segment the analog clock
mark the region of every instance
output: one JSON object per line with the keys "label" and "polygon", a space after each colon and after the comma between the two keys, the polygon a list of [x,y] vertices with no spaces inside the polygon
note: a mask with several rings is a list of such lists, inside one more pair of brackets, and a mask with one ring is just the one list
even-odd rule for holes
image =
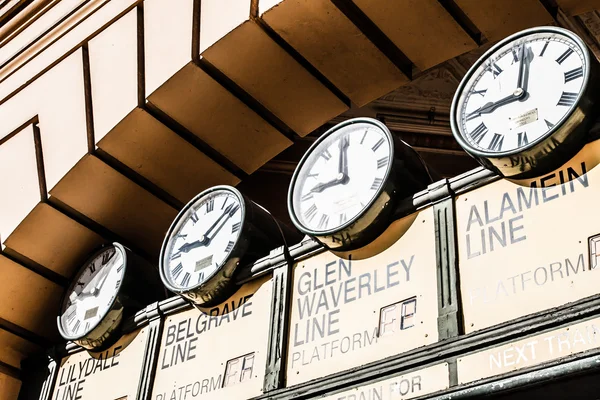
{"label": "analog clock", "polygon": [[170,290],[187,298],[199,305],[207,305],[223,299],[235,286],[230,283],[240,264],[248,263],[268,254],[270,250],[283,244],[282,233],[291,239],[294,235],[261,207],[249,200],[233,187],[227,186],[216,186],[201,193],[189,202],[178,215],[169,230],[162,247],[160,261],[160,275],[164,285]]}
{"label": "analog clock", "polygon": [[[137,306],[136,311],[150,302],[161,298],[157,278],[153,279],[156,274],[155,270],[120,244],[114,243],[94,253],[85,263],[75,276],[71,284],[65,293],[57,321],[59,331],[63,338],[70,340],[88,349],[100,348],[107,344],[123,318],[127,307]],[[138,275],[137,285],[132,285],[132,275]],[[143,268],[144,272],[136,272]],[[143,288],[131,286],[143,286]]]}
{"label": "analog clock", "polygon": [[301,160],[292,178],[288,196],[288,207],[292,221],[299,230],[317,239],[331,249],[342,250],[356,249],[367,244],[384,231],[391,221],[390,217],[399,199],[423,189],[431,180],[427,170],[417,154],[407,145],[392,135],[385,125],[376,120],[368,118],[356,118],[339,124],[328,131],[317,140]]}
{"label": "analog clock", "polygon": [[597,105],[597,60],[591,56],[583,41],[569,30],[553,27],[543,27],[525,30],[509,37],[495,45],[480,58],[466,74],[454,97],[451,110],[451,122],[453,134],[462,147],[483,165],[507,177],[523,178],[541,175],[559,166],[584,145],[583,137],[589,127]]}

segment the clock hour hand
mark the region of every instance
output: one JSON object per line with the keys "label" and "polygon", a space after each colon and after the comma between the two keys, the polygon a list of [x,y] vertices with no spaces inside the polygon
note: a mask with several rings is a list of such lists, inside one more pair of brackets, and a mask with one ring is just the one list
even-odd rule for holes
{"label": "clock hour hand", "polygon": [[96,297],[95,288],[94,286],[91,290],[92,291],[83,291],[73,299],[70,299],[70,304],[74,304],[76,301],[80,301],[88,297]]}
{"label": "clock hour hand", "polygon": [[344,178],[343,174],[338,174],[338,176],[334,179],[324,183],[320,183],[313,187],[310,191],[310,192],[319,193],[330,187],[334,186],[342,182]]}
{"label": "clock hour hand", "polygon": [[485,104],[481,107],[467,115],[465,118],[468,120],[480,115],[483,114],[491,113],[495,110],[501,106],[511,103],[521,98],[525,92],[521,88],[517,88],[512,94],[501,99],[495,102],[489,102]]}
{"label": "clock hour hand", "polygon": [[199,247],[205,244],[205,239],[204,241],[205,236],[200,237],[203,240],[197,240],[193,242],[188,243],[184,243],[178,250],[179,251],[175,254],[182,253],[187,253],[191,250],[195,248]]}

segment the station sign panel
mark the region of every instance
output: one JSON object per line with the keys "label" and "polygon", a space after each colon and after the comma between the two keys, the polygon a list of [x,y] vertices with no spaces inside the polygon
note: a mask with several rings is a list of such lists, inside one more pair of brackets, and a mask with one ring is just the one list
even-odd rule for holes
{"label": "station sign panel", "polygon": [[592,319],[553,330],[503,345],[462,357],[457,360],[458,379],[460,384],[472,382],[481,379],[515,371],[525,368],[560,359],[600,347],[600,316]]}
{"label": "station sign panel", "polygon": [[269,335],[270,315],[272,296],[272,280],[267,277],[255,280],[243,285],[229,299],[214,307],[198,309],[195,308],[167,317],[164,325],[151,400],[165,400],[191,398],[214,399],[248,399],[262,394]]}
{"label": "station sign panel", "polygon": [[148,334],[148,328],[144,328],[135,332],[125,335],[109,348],[101,352],[81,351],[67,356],[62,359],[57,375],[52,400],[92,400],[115,399],[135,399],[141,377]]}
{"label": "station sign panel", "polygon": [[438,338],[437,322],[438,314],[438,297],[436,265],[434,217],[432,209],[428,208],[412,216],[414,220],[404,235],[386,250],[372,257],[360,260],[339,257],[330,252],[324,252],[297,263],[294,270],[291,310],[291,322],[288,341],[287,385],[290,386],[355,367],[436,342]]}
{"label": "station sign panel", "polygon": [[440,391],[445,390],[449,388],[449,371],[447,363],[443,363],[401,375],[382,380],[374,383],[358,386],[351,389],[342,391],[338,393],[318,398],[320,400],[360,400],[375,399],[380,400],[409,399],[423,396]]}
{"label": "station sign panel", "polygon": [[465,334],[526,315],[555,307],[597,294],[600,281],[600,213],[596,212],[600,195],[600,167],[596,167],[600,153],[600,140],[589,144],[571,161],[559,169],[539,178],[518,182],[500,180],[456,197],[458,248],[461,292],[464,314]]}

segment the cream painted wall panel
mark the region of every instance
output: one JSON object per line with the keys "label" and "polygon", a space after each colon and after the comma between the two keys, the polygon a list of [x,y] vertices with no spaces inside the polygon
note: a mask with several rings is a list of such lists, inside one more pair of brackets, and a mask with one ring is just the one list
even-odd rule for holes
{"label": "cream painted wall panel", "polygon": [[144,5],[144,35],[145,75],[146,95],[148,96],[191,60],[192,46],[193,0],[166,1],[162,0],[145,0]]}
{"label": "cream painted wall panel", "polygon": [[554,24],[553,18],[544,7],[540,1],[536,0],[505,0],[498,2],[481,3],[481,0],[456,0],[457,5],[461,8],[475,25],[489,41],[495,41],[500,40],[518,31],[535,26],[550,25]]}
{"label": "cream painted wall panel", "polygon": [[55,197],[89,218],[106,227],[120,236],[126,238],[139,248],[144,250],[153,257],[157,257],[166,231],[177,214],[176,210],[160,200],[94,156],[89,155],[80,160],[77,164],[50,193]]}
{"label": "cream painted wall panel", "polygon": [[137,78],[138,71],[137,58],[137,10],[135,9],[128,13],[94,38],[89,43],[90,72],[94,121],[94,131],[96,143],[102,139],[108,132],[132,110],[137,106],[138,83]]}
{"label": "cream painted wall panel", "polygon": [[[354,103],[359,106],[363,106],[408,82],[408,79],[330,0],[286,0],[262,14],[260,16],[270,27],[303,56]],[[258,5],[262,7],[262,0]]]}
{"label": "cream painted wall panel", "polygon": [[40,193],[34,141],[33,127],[29,125],[0,146],[0,189],[2,193],[0,197],[0,238],[3,242],[40,200]]}
{"label": "cream painted wall panel", "polygon": [[[12,57],[23,48],[31,44],[41,34],[42,34],[68,13],[86,1],[82,0],[61,0],[42,15],[34,22],[9,41],[0,45],[0,63],[2,64]],[[34,53],[42,48],[72,25],[68,23],[64,23],[53,30],[51,34],[45,36],[44,40],[40,40],[31,45],[27,51],[22,53],[22,56],[17,57],[9,63],[7,68],[3,68],[0,74],[0,79],[2,79],[22,63]],[[76,20],[78,16],[81,19],[81,14],[96,7],[106,0],[92,0],[72,17],[68,20]]]}
{"label": "cream painted wall panel", "polygon": [[437,0],[377,0],[352,0],[395,44],[419,69],[424,70],[477,47],[477,45],[443,7]]}
{"label": "cream painted wall panel", "polygon": [[37,115],[39,119],[39,125],[44,156],[45,173],[48,190],[52,188],[73,165],[87,152],[87,141],[84,94],[82,52],[78,50],[51,69],[19,93],[0,106],[0,140],[20,126]]}
{"label": "cream painted wall panel", "polygon": [[14,262],[4,256],[0,255],[0,282],[2,282],[2,289],[0,293],[0,318],[4,319],[47,338],[54,340],[58,338],[58,333],[56,323],[56,318],[63,289],[58,285]]}
{"label": "cream painted wall panel", "polygon": [[17,399],[20,389],[21,385],[21,381],[17,379],[4,374],[0,372],[0,400],[13,400]]}
{"label": "cream painted wall panel", "polygon": [[184,126],[191,132],[249,174],[253,172],[283,150],[293,144],[290,140],[259,116],[241,101],[194,64],[188,64],[151,95],[148,100]]}
{"label": "cream painted wall panel", "polygon": [[[347,110],[348,106],[303,67],[252,20],[248,20],[239,26],[202,53],[202,56],[257,100],[301,136],[305,136],[332,118]],[[222,13],[214,11],[214,14],[202,14],[202,22],[217,18]]]}
{"label": "cream painted wall panel", "polygon": [[97,234],[86,227],[71,219],[46,203],[38,203],[35,207],[4,242],[6,247],[16,251],[39,264],[68,278],[72,277],[74,273],[93,251],[106,241]]}
{"label": "cream painted wall panel", "polygon": [[202,19],[200,27],[200,53],[202,53],[207,49],[249,18],[250,12],[250,0],[204,0],[201,4],[201,13]]}
{"label": "cream painted wall panel", "polygon": [[46,73],[27,89],[26,105],[33,97],[38,99],[39,124],[43,151],[47,189],[50,190],[75,164],[87,151],[87,136],[85,108],[82,50],[78,50]]}
{"label": "cream painted wall panel", "polygon": [[42,350],[42,348],[14,334],[3,329],[0,329],[0,361],[8,364],[16,368],[20,368],[21,361],[28,355],[33,353],[33,352]]}
{"label": "cream painted wall panel", "polygon": [[559,7],[569,15],[578,15],[595,9],[600,11],[600,0],[557,0]]}
{"label": "cream painted wall panel", "polygon": [[129,7],[136,4],[141,0],[111,0],[103,7],[80,24],[73,28],[69,34],[60,39],[41,54],[30,61],[8,78],[0,83],[0,101],[28,82],[58,59],[62,57],[70,51],[80,46],[81,42],[98,30],[109,21],[117,16]]}
{"label": "cream painted wall panel", "polygon": [[277,5],[281,3],[286,0],[260,0],[259,2],[259,6],[258,11],[260,16],[261,15],[266,12],[270,9]]}
{"label": "cream painted wall panel", "polygon": [[165,126],[141,108],[136,108],[98,144],[99,148],[105,151],[179,200],[186,203],[203,190],[218,184],[238,185],[240,180],[196,148]]}

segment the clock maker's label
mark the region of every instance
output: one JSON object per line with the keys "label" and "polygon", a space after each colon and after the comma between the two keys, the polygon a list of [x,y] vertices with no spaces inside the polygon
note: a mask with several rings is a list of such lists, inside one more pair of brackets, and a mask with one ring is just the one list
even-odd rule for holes
{"label": "clock maker's label", "polygon": [[448,363],[442,363],[398,376],[382,380],[374,383],[363,385],[331,395],[317,398],[321,400],[381,400],[406,399],[415,398],[450,388]]}
{"label": "clock maker's label", "polygon": [[151,400],[217,399],[247,399],[261,394],[266,363],[272,295],[272,279],[264,278],[245,284],[233,295],[220,305],[200,311],[195,308],[169,317],[165,321]]}
{"label": "clock maker's label", "polygon": [[509,117],[509,124],[511,127],[511,129],[516,129],[534,122],[538,120],[538,108],[533,109],[525,112],[521,114],[514,117]]}
{"label": "clock maker's label", "polygon": [[597,211],[600,194],[600,167],[596,166],[600,152],[600,140],[587,145],[575,158],[559,169],[547,175],[517,184],[504,179],[459,196],[456,200],[460,279],[466,333],[481,329],[522,316],[565,304],[597,293],[600,282],[600,268],[596,268],[600,255],[600,215]]}
{"label": "clock maker's label", "polygon": [[387,250],[373,257],[359,261],[342,259],[329,252],[325,252],[298,263],[294,271],[291,311],[291,323],[288,343],[287,384],[293,385],[354,367],[438,341],[437,320],[438,314],[434,224],[432,208],[420,212],[407,232]]}
{"label": "clock maker's label", "polygon": [[63,358],[58,372],[52,400],[107,400],[124,398],[135,399],[141,375],[148,332],[148,328],[144,328],[139,331],[124,336],[114,345],[105,351],[93,353],[86,351],[82,351]]}
{"label": "clock maker's label", "polygon": [[462,357],[457,360],[458,383],[461,384],[475,381],[484,378],[503,374],[555,360],[600,347],[600,318],[597,317],[586,321],[570,325],[543,333]]}

